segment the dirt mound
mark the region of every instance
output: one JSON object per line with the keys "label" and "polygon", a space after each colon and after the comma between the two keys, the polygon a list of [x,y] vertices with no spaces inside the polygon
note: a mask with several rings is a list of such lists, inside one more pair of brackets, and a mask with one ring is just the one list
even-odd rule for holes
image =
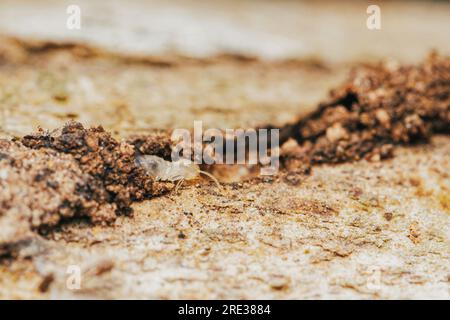
{"label": "dirt mound", "polygon": [[[0,184],[2,192],[0,194],[0,248],[0,255],[4,254],[11,245],[22,241],[32,235],[32,231],[44,232],[66,220],[78,217],[88,217],[93,223],[107,223],[113,221],[118,214],[130,214],[132,210],[130,206],[132,202],[160,195],[172,188],[172,184],[156,182],[135,164],[135,151],[134,146],[125,142],[118,142],[100,127],[85,129],[81,124],[73,122],[68,124],[57,133],[51,133],[41,130],[35,134],[26,136],[20,142],[14,141],[0,140]],[[147,138],[149,144],[151,139]]]}
{"label": "dirt mound", "polygon": [[139,201],[149,197],[162,194],[167,189],[161,184],[155,183],[152,178],[148,176],[144,170],[135,163],[136,153],[134,146],[124,141],[120,142],[115,139],[101,127],[85,129],[80,123],[72,122],[63,127],[60,134],[54,135],[40,131],[36,134],[25,136],[21,141],[24,146],[34,149],[49,148],[59,152],[72,155],[79,164],[82,171],[95,178],[95,184],[88,187],[82,191],[86,197],[91,197],[99,203],[114,203],[117,207],[117,214],[127,214],[131,212],[130,204],[134,201]]}
{"label": "dirt mound", "polygon": [[[62,221],[76,217],[87,216],[94,222],[103,221],[109,221],[114,218],[115,205],[106,201],[98,201],[94,198],[106,197],[105,191],[95,188],[99,184],[94,177],[82,171],[77,162],[69,155],[65,155],[50,149],[31,150],[16,142],[0,140],[0,202],[0,257],[4,252],[5,246],[20,242],[32,235],[32,230],[41,230],[58,225]],[[87,190],[92,191],[90,195]]]}
{"label": "dirt mound", "polygon": [[331,93],[329,101],[320,105],[316,111],[301,119],[293,125],[289,125],[281,129],[281,143],[291,139],[289,143],[285,143],[282,155],[285,164],[289,167],[295,167],[301,163],[336,163],[357,160],[363,158],[377,160],[391,156],[393,144],[409,144],[428,140],[433,133],[450,133],[450,58],[443,58],[433,54],[422,64],[415,66],[401,66],[383,64],[358,68],[353,71],[348,82]]}
{"label": "dirt mound", "polygon": [[161,130],[162,131],[156,131],[149,135],[132,135],[126,139],[127,142],[135,147],[136,152],[141,153],[139,154],[155,155],[169,161],[171,158],[171,154],[172,150],[171,146],[172,144],[169,132]]}

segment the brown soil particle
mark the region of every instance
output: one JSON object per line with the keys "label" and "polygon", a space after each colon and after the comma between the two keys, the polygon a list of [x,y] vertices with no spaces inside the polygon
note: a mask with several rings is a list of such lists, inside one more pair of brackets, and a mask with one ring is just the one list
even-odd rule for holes
{"label": "brown soil particle", "polygon": [[414,143],[427,140],[432,133],[450,133],[450,58],[443,58],[433,54],[424,62],[416,66],[396,66],[383,64],[358,68],[351,73],[350,80],[338,89],[331,92],[329,101],[320,105],[316,111],[301,119],[297,123],[281,128],[281,144],[293,137],[299,144],[294,148],[290,147],[282,153],[282,159],[287,167],[297,167],[298,163],[335,163],[363,159],[377,161],[392,155],[393,145]]}
{"label": "brown soil particle", "polygon": [[393,218],[393,213],[389,212],[385,212],[384,214],[384,218],[388,221],[391,221]]}
{"label": "brown soil particle", "polygon": [[409,233],[408,238],[415,244],[419,243],[420,241],[420,237],[421,233],[417,222],[413,222],[409,227]]}

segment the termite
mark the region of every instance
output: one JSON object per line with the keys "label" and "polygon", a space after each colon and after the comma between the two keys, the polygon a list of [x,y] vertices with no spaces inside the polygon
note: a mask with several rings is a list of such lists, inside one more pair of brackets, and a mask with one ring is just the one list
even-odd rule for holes
{"label": "termite", "polygon": [[176,192],[184,180],[192,180],[198,178],[200,174],[206,175],[214,181],[219,189],[221,189],[219,181],[211,174],[200,169],[198,165],[187,159],[182,159],[173,162],[167,161],[157,156],[151,155],[138,155],[136,158],[137,165],[143,167],[149,175],[153,177],[157,181],[168,181],[173,182],[178,181],[175,190]]}

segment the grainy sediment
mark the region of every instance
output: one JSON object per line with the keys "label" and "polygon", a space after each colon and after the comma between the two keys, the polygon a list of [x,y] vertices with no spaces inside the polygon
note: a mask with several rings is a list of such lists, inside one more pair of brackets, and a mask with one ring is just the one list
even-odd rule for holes
{"label": "grainy sediment", "polygon": [[393,145],[427,142],[433,133],[450,133],[450,58],[431,54],[428,59],[418,65],[401,66],[385,64],[361,67],[353,70],[348,81],[339,88],[332,90],[328,101],[319,105],[318,109],[295,123],[282,128],[281,133],[282,144],[286,141],[282,157],[287,167],[295,167],[299,164],[336,163],[362,159],[379,160],[392,156]]}
{"label": "grainy sediment", "polygon": [[[164,194],[173,188],[173,184],[156,182],[135,162],[136,154],[153,154],[168,159],[171,154],[169,132],[159,131],[151,135],[135,135],[124,141],[118,141],[101,127],[86,129],[80,123],[71,122],[55,132],[40,130],[17,141],[2,140],[0,146],[0,167],[2,191],[0,198],[0,228],[2,232],[0,241],[5,255],[11,243],[19,243],[31,235],[34,230],[42,232],[63,222],[78,217],[86,217],[95,223],[113,222],[117,215],[131,214],[131,203]],[[289,171],[306,174],[312,164],[347,162],[361,159],[378,160],[391,156],[394,145],[427,141],[433,133],[450,133],[450,59],[431,55],[425,62],[417,66],[369,66],[354,70],[348,82],[331,93],[330,100],[320,105],[316,111],[293,124],[281,128],[282,162]],[[286,180],[297,180],[287,173]]]}
{"label": "grainy sediment", "polygon": [[[80,123],[71,122],[63,127],[60,134],[51,134],[41,131],[36,134],[23,137],[21,141],[24,146],[34,149],[48,148],[53,149],[61,153],[72,155],[79,164],[82,171],[95,178],[96,184],[90,188],[82,191],[86,196],[91,195],[98,202],[116,203],[118,214],[128,214],[131,210],[130,205],[132,201],[139,201],[163,193],[166,189],[156,182],[141,168],[135,163],[136,153],[134,146],[124,141],[119,142],[115,139],[101,127],[86,129]],[[158,154],[159,148],[153,151]]]}
{"label": "grainy sediment", "polygon": [[131,203],[163,194],[173,187],[170,183],[162,183],[156,182],[135,164],[135,150],[133,145],[115,140],[100,127],[85,129],[80,123],[70,122],[57,133],[51,133],[41,130],[35,134],[23,137],[21,141],[0,140],[0,184],[1,188],[0,203],[0,255],[4,254],[12,248],[10,244],[18,243],[31,236],[33,231],[43,232],[65,221],[75,218],[86,217],[94,223],[111,223],[117,215],[132,213]]}
{"label": "grainy sediment", "polygon": [[[97,183],[94,177],[82,171],[78,163],[69,155],[62,154],[54,150],[48,149],[32,150],[16,142],[0,140],[0,197],[0,256],[6,253],[12,249],[11,244],[20,243],[33,235],[33,231],[54,227],[63,221],[77,217],[89,217],[93,222],[110,221],[114,215],[115,204],[104,201],[98,201],[100,196],[107,196],[95,187]],[[90,195],[86,190],[92,190]]]}

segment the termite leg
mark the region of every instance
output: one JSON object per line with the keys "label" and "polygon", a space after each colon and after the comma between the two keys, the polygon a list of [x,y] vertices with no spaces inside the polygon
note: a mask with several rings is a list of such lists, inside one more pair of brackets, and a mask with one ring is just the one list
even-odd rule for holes
{"label": "termite leg", "polygon": [[184,179],[182,179],[177,182],[174,192],[175,190],[175,194],[178,194],[178,191],[181,186],[184,182]]}
{"label": "termite leg", "polygon": [[218,179],[211,174],[205,171],[199,170],[199,173],[203,174],[207,176],[212,179],[215,183],[217,187],[221,192],[222,190],[222,186],[221,186],[219,181],[218,180]]}

